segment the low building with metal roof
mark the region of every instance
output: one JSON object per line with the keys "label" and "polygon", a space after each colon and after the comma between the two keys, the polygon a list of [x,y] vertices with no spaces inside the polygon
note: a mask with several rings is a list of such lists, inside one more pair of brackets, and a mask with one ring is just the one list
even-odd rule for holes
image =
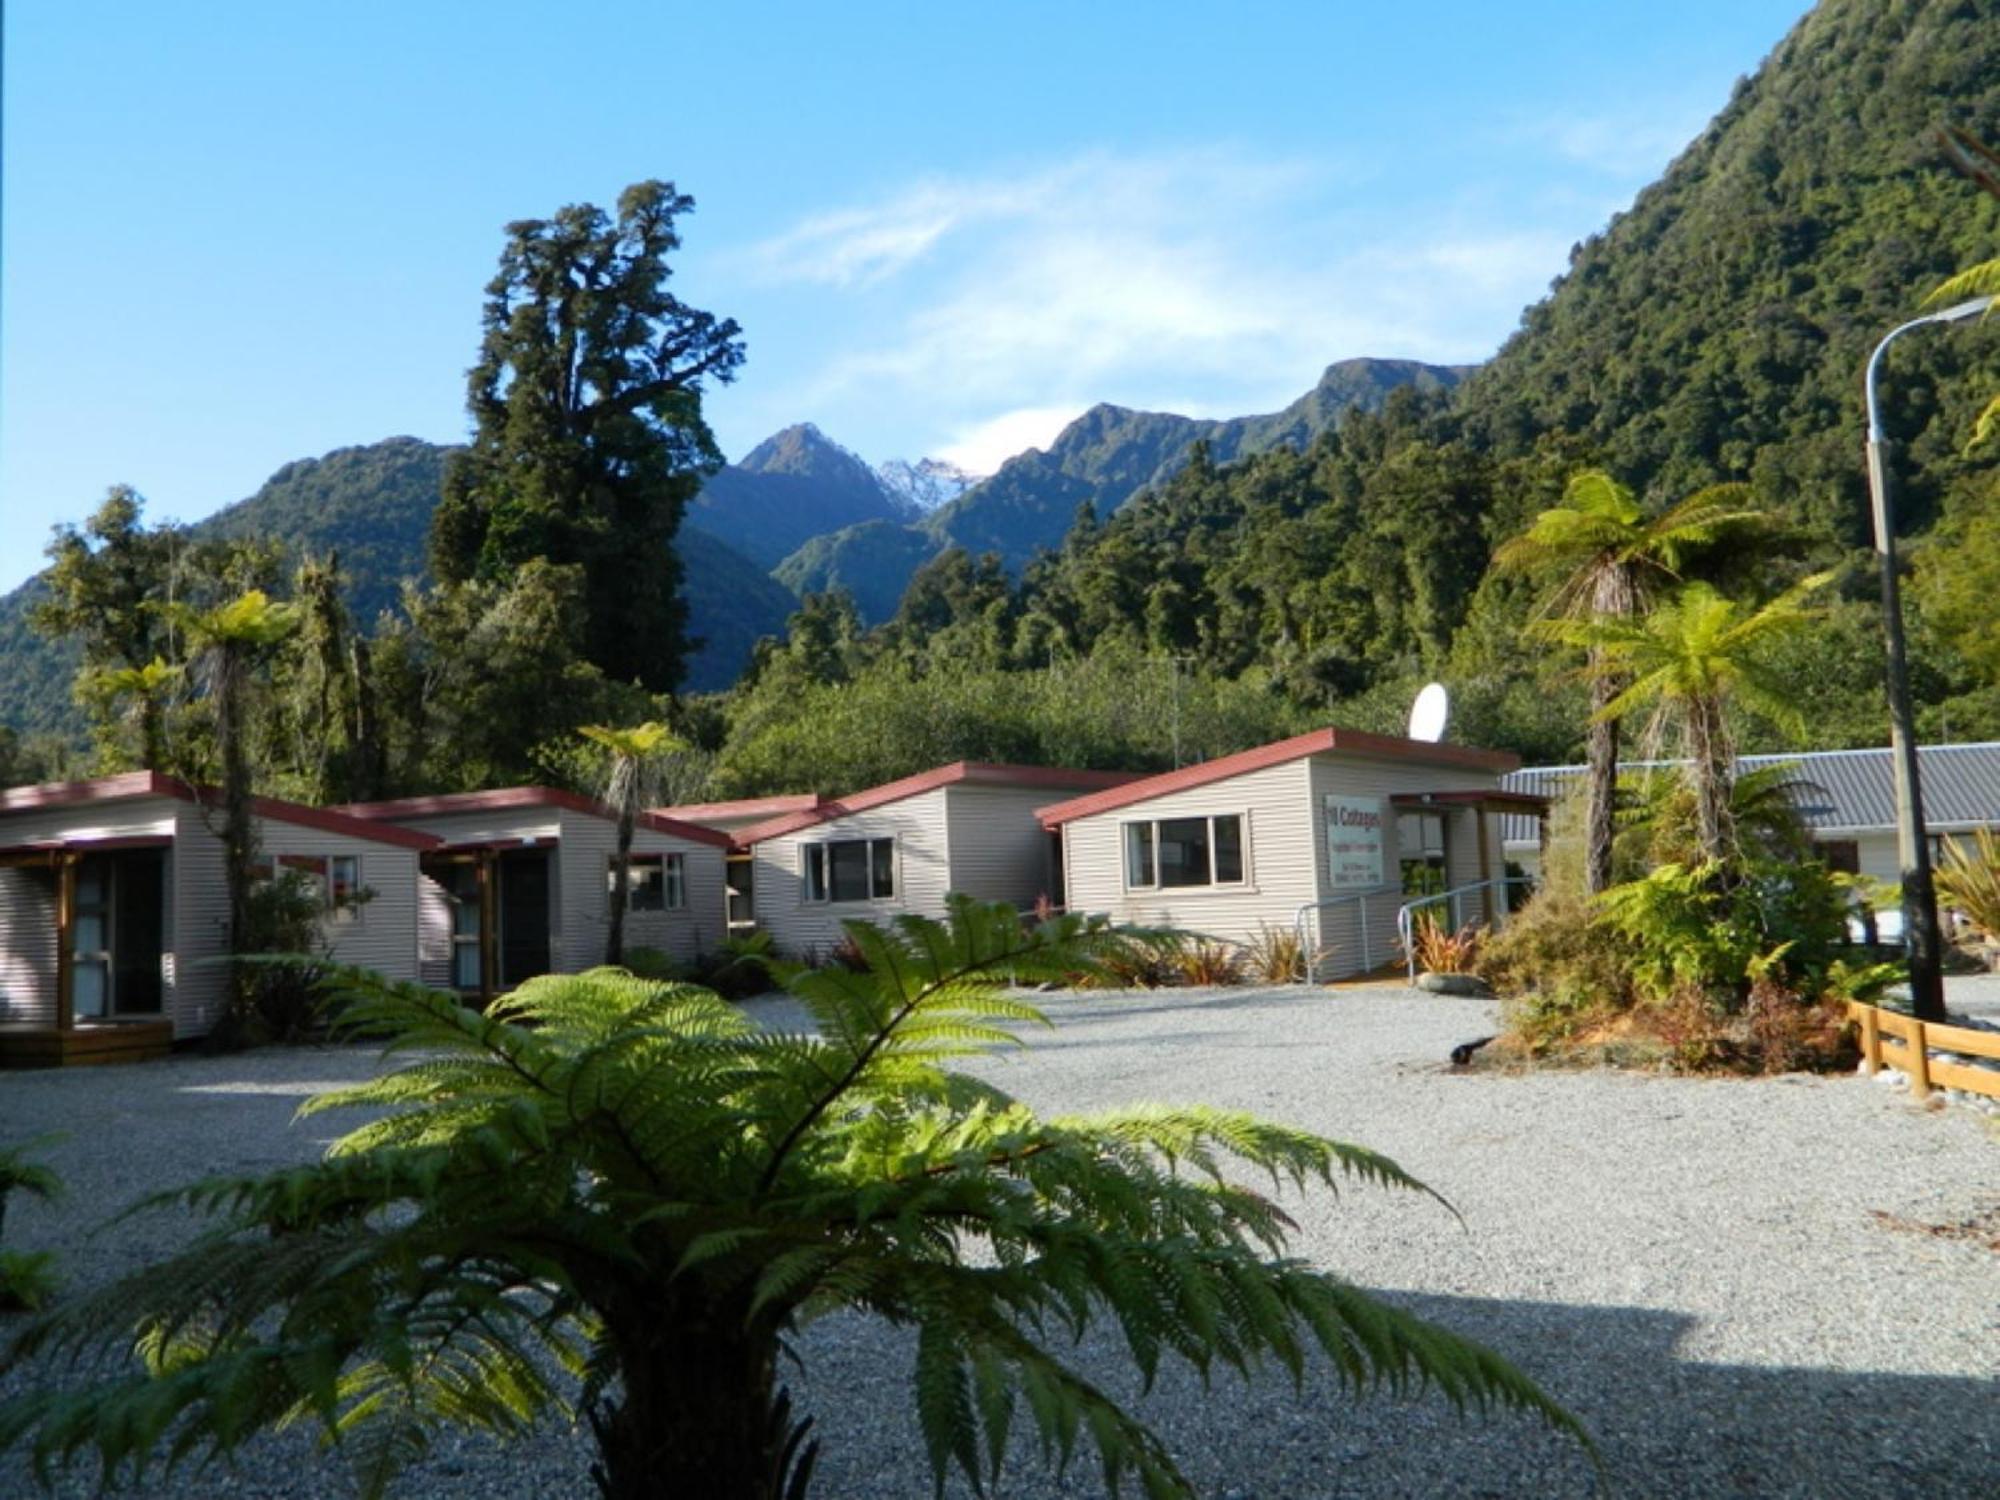
{"label": "low building with metal roof", "polygon": [[[1888,748],[1875,748],[1741,756],[1736,763],[1738,772],[1787,767],[1794,805],[1804,825],[1831,867],[1892,882],[1899,878],[1893,768]],[[1949,835],[2000,826],[2000,741],[1920,746],[1918,755],[1923,811],[1936,858]],[[1581,764],[1524,768],[1505,777],[1506,786],[1558,800],[1579,783],[1588,768]],[[1530,875],[1539,873],[1542,833],[1533,818],[1508,817],[1503,840],[1507,859]],[[1621,761],[1621,773],[1679,769],[1686,763],[1677,760]]]}

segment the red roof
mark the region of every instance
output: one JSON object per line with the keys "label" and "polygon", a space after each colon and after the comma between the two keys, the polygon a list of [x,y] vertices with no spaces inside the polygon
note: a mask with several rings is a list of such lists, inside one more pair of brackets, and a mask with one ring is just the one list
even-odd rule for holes
{"label": "red roof", "polygon": [[[538,786],[524,786],[473,792],[445,794],[348,805],[340,810],[351,817],[377,822],[395,823],[422,818],[545,807],[554,807],[614,821],[619,817],[615,810],[602,803],[567,790]],[[637,819],[638,826],[689,841],[727,848],[732,844],[728,834],[652,812],[642,812]]]}
{"label": "red roof", "polygon": [[1075,790],[1111,788],[1135,780],[1136,773],[1021,766],[961,761],[836,799],[822,801],[816,806],[739,829],[734,837],[738,847],[757,843],[853,813],[879,807],[954,784],[992,785]]}
{"label": "red roof", "polygon": [[[203,788],[155,771],[137,771],[88,780],[20,787],[0,791],[0,814],[143,797],[166,797],[212,807],[219,804],[221,793],[213,788]],[[275,798],[252,797],[252,811],[262,819],[310,827],[385,844],[422,850],[435,847],[440,841],[431,835],[396,827],[382,827],[340,810],[315,808]]]}
{"label": "red roof", "polygon": [[1325,728],[1192,766],[1142,779],[1111,789],[1041,808],[1037,815],[1044,826],[1052,828],[1066,822],[1224,780],[1317,754],[1334,753],[1391,758],[1424,765],[1491,771],[1497,775],[1519,768],[1518,755],[1337,728]]}
{"label": "red roof", "polygon": [[653,810],[657,815],[696,823],[724,819],[765,819],[818,807],[823,800],[817,793],[799,794],[665,806]]}

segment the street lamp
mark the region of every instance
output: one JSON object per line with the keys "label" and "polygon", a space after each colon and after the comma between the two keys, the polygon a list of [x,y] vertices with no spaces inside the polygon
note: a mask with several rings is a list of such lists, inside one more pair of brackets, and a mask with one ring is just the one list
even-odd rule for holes
{"label": "street lamp", "polygon": [[1961,323],[1987,313],[1996,299],[1985,295],[1918,318],[1893,329],[1877,345],[1866,366],[1867,456],[1875,541],[1881,572],[1881,593],[1887,656],[1887,692],[1897,815],[1904,940],[1909,962],[1913,1011],[1919,1019],[1941,1021],[1945,1018],[1941,969],[1942,943],[1927,836],[1923,820],[1918,759],[1908,684],[1885,437],[1880,422],[1877,391],[1879,367],[1890,344],[1901,335],[1924,325]]}

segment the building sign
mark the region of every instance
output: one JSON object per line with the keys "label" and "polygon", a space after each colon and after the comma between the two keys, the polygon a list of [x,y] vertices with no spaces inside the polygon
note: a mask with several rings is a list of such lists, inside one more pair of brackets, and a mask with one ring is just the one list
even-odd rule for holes
{"label": "building sign", "polygon": [[1384,864],[1386,809],[1380,798],[1359,798],[1330,795],[1324,797],[1329,883],[1332,890],[1356,890],[1380,888],[1385,882]]}

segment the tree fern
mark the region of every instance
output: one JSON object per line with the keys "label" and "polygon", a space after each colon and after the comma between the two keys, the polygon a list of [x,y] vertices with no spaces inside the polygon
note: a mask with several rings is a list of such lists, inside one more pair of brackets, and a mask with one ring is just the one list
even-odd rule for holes
{"label": "tree fern", "polygon": [[265,1428],[311,1422],[348,1452],[365,1493],[376,1494],[445,1427],[514,1435],[548,1413],[587,1423],[599,1449],[593,1472],[605,1495],[797,1500],[809,1482],[818,1442],[778,1385],[778,1355],[820,1316],[856,1310],[915,1331],[914,1410],[939,1488],[956,1471],[983,1494],[1022,1429],[1059,1463],[1089,1445],[1112,1492],[1133,1478],[1150,1497],[1191,1493],[1162,1441],[1056,1351],[1100,1324],[1113,1330],[1148,1386],[1167,1360],[1250,1375],[1275,1367],[1300,1380],[1316,1350],[1349,1386],[1433,1387],[1462,1407],[1512,1406],[1574,1433],[1575,1423],[1503,1360],[1285,1255],[1293,1225],[1274,1193],[1337,1180],[1427,1191],[1381,1155],[1223,1109],[1151,1106],[1051,1119],[946,1063],[1013,1041],[1015,1028],[1046,1023],[1012,986],[1092,973],[1108,954],[1153,940],[1065,918],[1031,927],[1009,908],[956,900],[947,922],[907,916],[888,929],[851,924],[866,972],[778,970],[815,1025],[802,1034],[758,1028],[710,992],[609,970],[534,980],[481,1015],[438,993],[350,970],[343,1023],[408,1059],[370,1082],[309,1101],[308,1114],[359,1106],[380,1112],[307,1167],[193,1184],[154,1201],[206,1215],[210,1230],[167,1261],[63,1307],[18,1335],[6,1360],[83,1359],[75,1371],[0,1406],[0,1443],[30,1443],[41,1468],[94,1456],[112,1476],[229,1452]]}

